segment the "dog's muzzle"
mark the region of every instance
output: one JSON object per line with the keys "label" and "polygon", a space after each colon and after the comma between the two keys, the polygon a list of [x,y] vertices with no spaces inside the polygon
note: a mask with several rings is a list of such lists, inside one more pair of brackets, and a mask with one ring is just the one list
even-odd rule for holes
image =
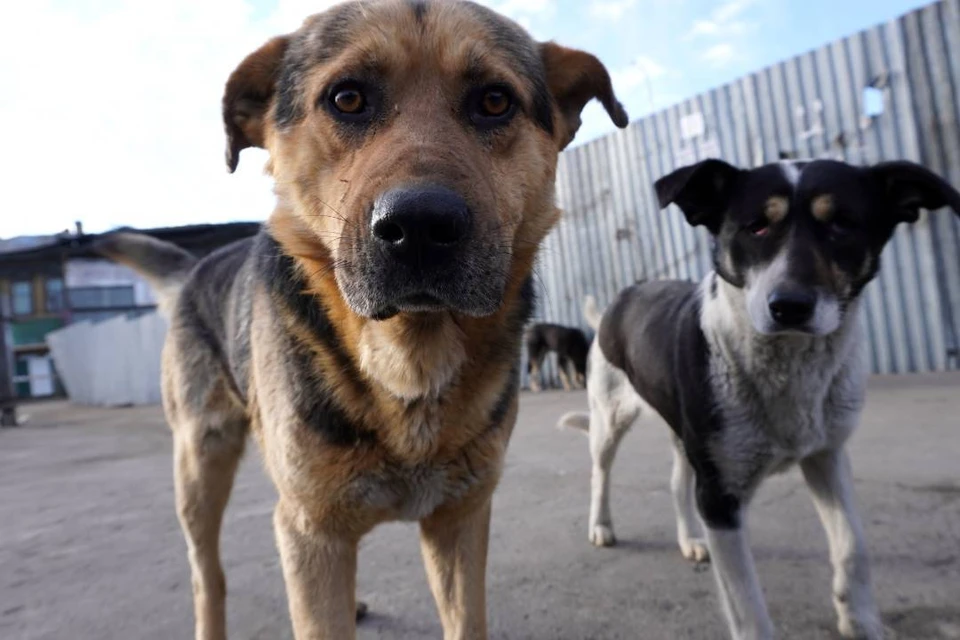
{"label": "dog's muzzle", "polygon": [[382,194],[374,204],[371,219],[371,236],[385,254],[404,267],[425,273],[446,268],[457,255],[459,248],[469,239],[472,223],[472,215],[464,199],[451,190],[441,187],[395,188]]}
{"label": "dog's muzzle", "polygon": [[817,303],[816,293],[803,288],[793,287],[782,287],[773,291],[768,298],[768,306],[771,317],[780,329],[795,330],[802,330],[808,326],[814,315]]}
{"label": "dog's muzzle", "polygon": [[349,304],[360,314],[375,318],[386,318],[401,312],[431,312],[447,310],[473,315],[487,315],[496,311],[501,304],[506,272],[506,262],[494,239],[485,239],[478,232],[472,209],[462,196],[446,187],[434,185],[417,185],[393,188],[381,194],[374,202],[370,215],[369,228],[355,254],[355,268],[337,276]]}

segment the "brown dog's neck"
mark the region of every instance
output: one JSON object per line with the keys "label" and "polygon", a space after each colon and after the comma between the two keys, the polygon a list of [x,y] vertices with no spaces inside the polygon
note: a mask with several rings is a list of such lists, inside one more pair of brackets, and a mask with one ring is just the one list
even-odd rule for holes
{"label": "brown dog's neck", "polygon": [[524,320],[518,323],[513,320],[518,302],[523,297],[521,289],[532,268],[534,253],[528,249],[515,252],[511,273],[501,310],[487,317],[467,317],[448,312],[397,315],[387,320],[374,320],[357,315],[347,305],[336,282],[333,257],[329,249],[291,213],[278,209],[271,218],[267,228],[283,250],[296,264],[305,284],[303,294],[315,296],[317,304],[322,305],[341,343],[368,383],[378,385],[392,396],[405,403],[421,400],[435,400],[456,385],[466,370],[478,373],[486,368],[487,361],[499,357],[500,346],[519,342]]}

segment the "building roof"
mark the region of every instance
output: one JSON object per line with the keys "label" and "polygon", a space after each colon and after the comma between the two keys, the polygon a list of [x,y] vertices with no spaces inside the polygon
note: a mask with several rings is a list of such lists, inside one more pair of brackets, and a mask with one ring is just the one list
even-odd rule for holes
{"label": "building roof", "polygon": [[234,222],[218,224],[202,224],[144,229],[137,229],[130,227],[121,227],[102,234],[63,234],[55,236],[34,236],[38,241],[13,243],[13,248],[0,244],[0,264],[6,264],[57,261],[67,258],[102,258],[91,249],[96,240],[110,233],[124,231],[141,233],[173,243],[198,255],[203,255],[220,246],[256,234],[262,225],[257,222]]}
{"label": "building roof", "polygon": [[29,235],[27,236],[19,236],[6,239],[0,239],[0,254],[28,249],[51,243],[57,238],[53,235]]}

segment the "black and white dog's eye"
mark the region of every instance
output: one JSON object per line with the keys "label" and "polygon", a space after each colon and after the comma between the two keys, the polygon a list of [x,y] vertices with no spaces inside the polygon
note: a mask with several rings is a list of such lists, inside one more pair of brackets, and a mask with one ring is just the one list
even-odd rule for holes
{"label": "black and white dog's eye", "polygon": [[850,221],[842,218],[834,218],[829,224],[830,233],[836,236],[843,236],[849,234],[857,229],[856,225]]}

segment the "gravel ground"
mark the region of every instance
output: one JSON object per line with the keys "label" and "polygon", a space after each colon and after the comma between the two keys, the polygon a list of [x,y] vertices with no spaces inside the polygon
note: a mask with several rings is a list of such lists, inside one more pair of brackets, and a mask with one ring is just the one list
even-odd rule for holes
{"label": "gravel ground", "polygon": [[[26,426],[0,432],[0,639],[148,639],[190,638],[192,631],[191,591],[184,546],[173,509],[169,435],[158,407],[103,410],[53,403],[22,408],[31,418]],[[520,418],[509,452],[507,470],[495,500],[488,583],[491,638],[516,639],[720,639],[725,637],[710,572],[684,562],[675,546],[668,483],[670,459],[666,427],[652,420],[626,437],[614,471],[613,509],[620,545],[611,549],[593,549],[585,539],[590,467],[586,440],[578,433],[557,431],[553,425],[562,412],[586,406],[583,392],[523,395]],[[857,491],[873,563],[875,589],[891,637],[924,640],[960,638],[960,375],[874,379],[862,427],[851,445]],[[825,537],[796,470],[767,482],[751,510],[751,538],[769,606],[782,638],[835,638]],[[227,513],[223,542],[231,638],[291,638],[270,521],[274,495],[251,445]],[[363,542],[358,590],[372,611],[359,630],[359,638],[440,638],[440,629],[419,557],[416,527],[407,523],[380,527]]]}

